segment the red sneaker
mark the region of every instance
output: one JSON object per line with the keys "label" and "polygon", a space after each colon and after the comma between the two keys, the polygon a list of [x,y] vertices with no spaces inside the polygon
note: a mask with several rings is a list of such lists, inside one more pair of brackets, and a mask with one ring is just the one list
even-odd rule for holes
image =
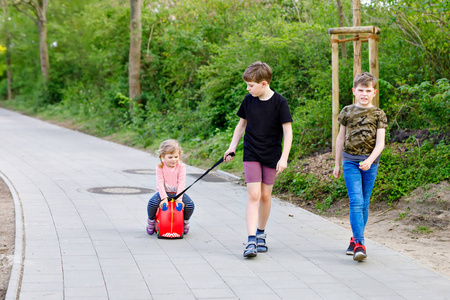
{"label": "red sneaker", "polygon": [[354,237],[351,237],[350,242],[350,244],[346,251],[346,254],[349,255],[354,255],[355,242]]}
{"label": "red sneaker", "polygon": [[354,251],[353,260],[357,261],[361,261],[367,258],[366,250],[365,246],[358,243],[357,242]]}

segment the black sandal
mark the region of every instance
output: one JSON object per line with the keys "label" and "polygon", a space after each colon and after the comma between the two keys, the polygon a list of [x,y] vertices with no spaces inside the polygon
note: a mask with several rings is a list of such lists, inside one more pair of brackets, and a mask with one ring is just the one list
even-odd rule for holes
{"label": "black sandal", "polygon": [[255,242],[249,242],[246,244],[246,248],[244,250],[243,256],[246,257],[253,257],[257,256],[257,246]]}

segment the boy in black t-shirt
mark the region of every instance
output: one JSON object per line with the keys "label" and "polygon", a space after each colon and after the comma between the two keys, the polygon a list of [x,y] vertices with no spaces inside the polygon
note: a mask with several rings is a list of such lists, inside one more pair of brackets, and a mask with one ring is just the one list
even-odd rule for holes
{"label": "boy in black t-shirt", "polygon": [[237,113],[240,119],[236,127],[229,147],[223,156],[226,162],[232,160],[234,156],[228,156],[229,153],[235,152],[241,138],[244,134],[244,151],[243,155],[245,178],[247,189],[246,221],[248,237],[248,242],[243,254],[244,257],[254,257],[259,252],[266,252],[268,248],[266,242],[265,228],[270,214],[272,190],[276,175],[281,173],[287,166],[287,162],[292,142],[292,119],[286,98],[270,89],[269,85],[272,78],[272,70],[267,64],[258,61],[248,66],[243,75],[243,79],[246,83],[250,94],[246,95]]}

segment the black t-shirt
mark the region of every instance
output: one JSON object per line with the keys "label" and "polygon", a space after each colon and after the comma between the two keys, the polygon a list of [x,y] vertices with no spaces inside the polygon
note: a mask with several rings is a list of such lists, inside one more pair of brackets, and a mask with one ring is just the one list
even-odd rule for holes
{"label": "black t-shirt", "polygon": [[268,100],[263,101],[256,97],[254,97],[250,94],[246,95],[237,113],[240,118],[248,120],[247,123],[244,138],[244,150],[243,161],[256,161],[267,167],[275,168],[281,156],[282,150],[283,129],[281,124],[292,122],[292,118],[287,101],[283,96],[275,92],[273,96]]}

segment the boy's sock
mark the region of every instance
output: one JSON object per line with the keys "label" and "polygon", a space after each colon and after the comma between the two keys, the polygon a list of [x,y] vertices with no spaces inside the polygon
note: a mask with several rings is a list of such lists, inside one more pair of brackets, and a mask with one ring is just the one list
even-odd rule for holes
{"label": "boy's sock", "polygon": [[252,236],[248,236],[248,242],[255,242],[256,244],[256,235],[250,235]]}
{"label": "boy's sock", "polygon": [[263,229],[262,231],[261,229],[257,228],[256,235],[263,234],[264,234],[265,230]]}

